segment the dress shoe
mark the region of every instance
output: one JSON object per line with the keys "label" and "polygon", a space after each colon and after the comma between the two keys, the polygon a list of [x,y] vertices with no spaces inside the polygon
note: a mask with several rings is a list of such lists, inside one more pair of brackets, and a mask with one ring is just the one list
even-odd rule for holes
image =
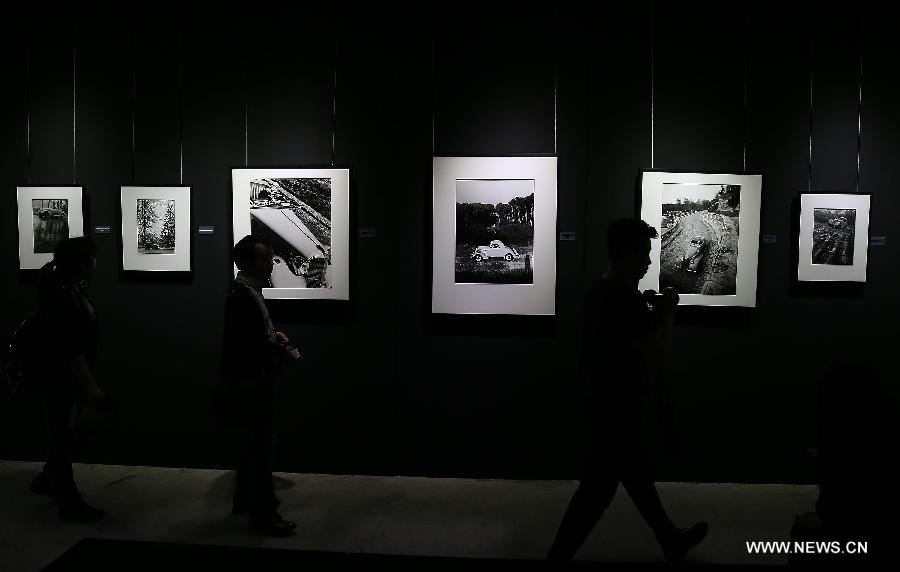
{"label": "dress shoe", "polygon": [[278,522],[279,521],[290,528],[291,530],[295,530],[297,528],[297,524],[295,522],[291,521],[285,520],[280,514],[276,513],[275,518]]}
{"label": "dress shoe", "polygon": [[279,517],[262,520],[253,519],[250,523],[249,528],[250,532],[263,535],[277,537],[283,537],[292,535],[297,527],[296,523],[284,520]]}
{"label": "dress shoe", "polygon": [[53,498],[53,493],[50,486],[49,480],[46,474],[42,472],[37,475],[30,483],[29,488],[33,494],[47,496]]}
{"label": "dress shoe", "polygon": [[656,536],[659,542],[667,562],[674,563],[679,562],[689,550],[700,543],[704,539],[708,532],[708,524],[705,522],[700,522],[687,529],[677,529],[663,536]]}
{"label": "dress shoe", "polygon": [[72,503],[61,505],[59,508],[58,515],[60,519],[68,522],[81,523],[90,523],[97,522],[103,519],[106,511],[92,506],[81,500]]}

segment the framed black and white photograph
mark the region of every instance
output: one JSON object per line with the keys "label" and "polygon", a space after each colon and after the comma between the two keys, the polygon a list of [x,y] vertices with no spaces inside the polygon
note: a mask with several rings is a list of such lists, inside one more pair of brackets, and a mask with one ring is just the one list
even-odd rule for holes
{"label": "framed black and white photograph", "polygon": [[482,314],[551,315],[555,314],[557,173],[557,158],[545,156],[511,157],[433,157],[433,235],[432,312],[445,314]]}
{"label": "framed black and white photograph", "polygon": [[189,272],[191,268],[191,187],[164,187],[122,186],[121,191],[123,260],[123,269],[127,271],[158,271]]}
{"label": "framed black and white photograph", "polygon": [[235,242],[251,233],[265,237],[272,243],[275,257],[270,287],[262,290],[266,298],[349,300],[349,169],[282,169],[236,168],[232,170],[233,200],[233,233]]}
{"label": "framed black and white photograph", "polygon": [[859,193],[800,193],[800,225],[798,271],[798,281],[866,282],[868,246],[870,195]]}
{"label": "framed black and white photograph", "polygon": [[532,264],[534,245],[534,180],[458,180],[456,184],[456,247],[455,280],[457,284],[475,283],[482,284],[533,284]]}
{"label": "framed black and white photograph", "polygon": [[761,198],[761,175],[752,175],[643,171],[641,179],[641,218],[658,230],[659,237],[651,242],[651,265],[639,286],[640,290],[673,288],[679,293],[682,305],[755,307],[756,294]]}
{"label": "framed black and white photograph", "polygon": [[53,251],[57,243],[66,238],[84,235],[83,201],[82,186],[58,186],[48,187],[26,186],[17,188],[20,269],[39,269],[53,259]]}

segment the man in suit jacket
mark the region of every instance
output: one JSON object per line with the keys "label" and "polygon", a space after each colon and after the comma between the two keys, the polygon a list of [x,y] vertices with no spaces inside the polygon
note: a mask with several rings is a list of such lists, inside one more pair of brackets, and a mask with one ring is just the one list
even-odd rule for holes
{"label": "man in suit jacket", "polygon": [[226,300],[222,354],[220,396],[225,395],[217,405],[218,412],[228,425],[240,427],[243,438],[243,454],[237,473],[232,512],[237,514],[250,513],[250,530],[256,533],[275,536],[285,536],[293,533],[297,524],[286,520],[279,514],[272,478],[272,460],[274,448],[274,382],[281,362],[292,349],[287,336],[275,330],[262,294],[262,288],[268,285],[273,267],[273,251],[271,245],[261,237],[249,235],[240,240],[233,249],[233,260],[239,271],[231,285]]}

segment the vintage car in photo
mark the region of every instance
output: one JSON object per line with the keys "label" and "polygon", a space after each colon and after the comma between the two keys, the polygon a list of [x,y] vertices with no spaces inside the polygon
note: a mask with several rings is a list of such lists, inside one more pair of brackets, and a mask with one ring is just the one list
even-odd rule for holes
{"label": "vintage car in photo", "polygon": [[700,236],[694,236],[691,240],[681,261],[681,268],[690,272],[697,272],[701,264],[707,249],[707,240]]}
{"label": "vintage car in photo", "polygon": [[472,255],[476,262],[480,262],[486,259],[495,258],[501,258],[510,261],[519,258],[519,254],[514,248],[508,247],[500,240],[492,240],[488,246],[477,246]]}
{"label": "vintage car in photo", "polygon": [[39,218],[44,219],[65,219],[67,215],[66,212],[60,209],[48,208],[44,208],[46,209],[41,209],[38,213]]}
{"label": "vintage car in photo", "polygon": [[847,218],[842,216],[840,217],[836,217],[829,220],[828,223],[831,226],[835,228],[842,229],[847,228],[848,224]]}

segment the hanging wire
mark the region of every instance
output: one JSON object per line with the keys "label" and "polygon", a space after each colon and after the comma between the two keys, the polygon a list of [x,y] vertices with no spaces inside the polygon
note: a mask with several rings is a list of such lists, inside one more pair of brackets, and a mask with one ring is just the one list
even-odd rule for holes
{"label": "hanging wire", "polygon": [[25,126],[26,144],[25,155],[26,177],[26,184],[31,185],[31,160],[30,137],[31,126],[30,103],[30,34],[27,34],[25,49]]}
{"label": "hanging wire", "polygon": [[[245,50],[243,54],[243,74],[244,78],[243,87],[244,111],[244,167],[248,166],[248,150],[249,148],[248,137],[248,60],[247,51]],[[248,13],[247,8],[247,1],[243,1],[244,22],[247,22],[247,17]]]}
{"label": "hanging wire", "polygon": [[748,43],[750,23],[750,15],[746,13],[744,21],[744,97],[744,115],[743,120],[744,124],[743,151],[743,172],[747,172],[749,142],[749,116],[750,94],[750,60],[748,47]]}
{"label": "hanging wire", "polygon": [[339,25],[339,8],[335,4],[335,30],[334,34],[335,38],[333,68],[333,81],[332,104],[332,126],[331,149],[331,165],[333,168],[335,164],[336,146],[336,109],[338,82],[338,73],[339,41],[338,37]]}
{"label": "hanging wire", "polygon": [[861,122],[863,98],[863,63],[864,45],[863,22],[863,15],[859,14],[859,36],[858,40],[859,54],[859,75],[858,98],[857,146],[856,169],[856,192],[860,193],[861,171]]}
{"label": "hanging wire", "polygon": [[73,18],[72,31],[72,113],[73,111],[72,126],[73,135],[72,144],[72,157],[73,167],[72,172],[73,186],[76,182],[77,166],[77,121],[76,76],[76,70],[77,54],[76,49],[77,25]]}
{"label": "hanging wire", "polygon": [[179,185],[183,185],[183,173],[184,169],[183,152],[184,115],[183,108],[183,25],[183,7],[179,3],[178,24],[178,103],[179,107],[178,130],[179,158]]}
{"label": "hanging wire", "polygon": [[650,0],[650,167],[655,169],[655,18],[654,1]]}
{"label": "hanging wire", "polygon": [[553,73],[553,118],[554,140],[554,155],[558,155],[558,95],[559,73],[559,43],[558,39],[559,21],[559,8],[557,4],[554,9],[554,58],[553,62],[554,66]]}
{"label": "hanging wire", "polygon": [[435,154],[436,126],[436,115],[435,111],[436,105],[436,86],[435,51],[436,19],[432,16],[431,37],[431,77],[432,99],[431,112],[432,110],[431,125],[432,156]]}
{"label": "hanging wire", "polygon": [[809,73],[809,104],[808,127],[808,154],[807,177],[807,192],[811,191],[812,185],[812,156],[813,134],[813,119],[814,109],[813,105],[815,56],[815,43],[814,32],[810,29],[810,45],[809,58],[810,62]]}
{"label": "hanging wire", "polygon": [[133,14],[132,55],[132,94],[131,109],[131,182],[133,186],[135,182],[136,158],[136,149],[135,145],[136,135],[136,78],[137,56],[137,33],[136,14]]}
{"label": "hanging wire", "polygon": [[558,69],[558,61],[555,61],[554,66],[554,116],[553,120],[554,126],[554,154],[558,154],[558,78],[559,74]]}

